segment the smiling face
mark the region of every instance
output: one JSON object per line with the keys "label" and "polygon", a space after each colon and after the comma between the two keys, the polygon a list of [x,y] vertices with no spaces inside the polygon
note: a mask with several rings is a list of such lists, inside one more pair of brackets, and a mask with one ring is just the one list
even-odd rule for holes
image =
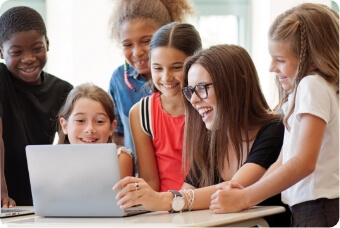
{"label": "smiling face", "polygon": [[73,109],[68,119],[60,118],[60,124],[62,128],[63,133],[68,136],[69,142],[72,144],[97,143],[107,143],[110,136],[112,136],[114,130],[116,126],[116,121],[111,122],[104,109],[102,105],[98,102],[88,98],[81,98],[75,102]]}
{"label": "smiling face", "polygon": [[182,91],[181,93],[182,86],[181,84],[184,76],[183,67],[185,61],[188,56],[183,52],[171,47],[157,47],[152,50],[151,55],[151,63],[152,79],[155,86],[164,96],[169,97],[175,96],[179,94],[182,96]]}
{"label": "smiling face", "polygon": [[148,57],[150,42],[153,35],[156,32],[157,28],[151,24],[148,20],[133,20],[132,21],[128,21],[122,24],[120,32],[121,42],[123,49],[123,53],[125,58],[129,64],[131,66],[140,74],[144,74],[147,78],[150,77],[149,57]]}
{"label": "smiling face", "polygon": [[[214,116],[217,104],[216,101],[215,91],[214,90],[213,85],[207,86],[207,91],[208,95],[206,99],[202,99],[198,97],[196,93],[193,94],[190,101],[192,105],[199,113],[202,117],[202,119],[205,124],[207,129],[213,130],[214,120]],[[211,77],[207,71],[202,65],[198,64],[193,64],[190,68],[188,72],[188,86],[194,88],[198,84],[208,84],[212,83]]]}
{"label": "smiling face", "polygon": [[1,58],[3,58],[9,71],[11,72],[13,76],[21,80],[30,84],[40,84],[41,80],[40,75],[47,61],[48,41],[45,36],[41,34],[35,30],[28,30],[30,31],[17,32],[12,35],[10,39],[5,41],[0,49]]}
{"label": "smiling face", "polygon": [[291,50],[289,44],[287,43],[270,40],[269,43],[269,52],[271,56],[272,59],[269,71],[271,72],[275,72],[281,84],[283,89],[287,91],[291,91],[293,89],[293,85],[298,65],[298,58],[289,50]]}

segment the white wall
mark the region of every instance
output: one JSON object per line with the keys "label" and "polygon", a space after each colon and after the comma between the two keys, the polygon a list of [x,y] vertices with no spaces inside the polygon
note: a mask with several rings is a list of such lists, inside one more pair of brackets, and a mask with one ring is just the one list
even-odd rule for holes
{"label": "white wall", "polygon": [[252,47],[252,58],[257,69],[261,84],[262,89],[268,103],[272,106],[277,101],[276,92],[274,77],[268,77],[269,62],[270,60],[267,48],[267,32],[271,22],[270,19],[271,4],[267,0],[267,4],[263,4],[263,0],[252,0]]}
{"label": "white wall", "polygon": [[110,0],[46,0],[46,7],[48,33],[50,40],[49,60],[46,68],[48,72],[56,75],[67,80],[75,85],[85,82],[93,82],[107,91],[112,71],[123,62],[122,52],[110,38],[108,23],[112,9],[112,4]]}
{"label": "white wall", "polygon": [[[45,70],[76,85],[85,82],[92,82],[100,86],[105,90],[108,89],[110,77],[114,69],[123,63],[124,59],[121,50],[116,43],[111,40],[108,24],[112,9],[112,0],[46,0],[46,22],[50,44],[49,59]],[[252,57],[259,73],[262,89],[266,97],[269,104],[273,107],[277,104],[277,96],[276,87],[274,81],[275,77],[268,72],[270,60],[267,48],[267,32],[271,23],[276,16],[286,10],[294,6],[303,2],[308,2],[321,3],[329,6],[332,0],[252,0]],[[5,1],[0,0],[0,6]]]}

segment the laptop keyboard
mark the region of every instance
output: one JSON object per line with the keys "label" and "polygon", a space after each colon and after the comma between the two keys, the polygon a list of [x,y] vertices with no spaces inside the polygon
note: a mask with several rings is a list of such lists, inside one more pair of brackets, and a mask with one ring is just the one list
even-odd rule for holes
{"label": "laptop keyboard", "polygon": [[1,208],[1,213],[17,212],[27,211],[22,209],[9,208]]}

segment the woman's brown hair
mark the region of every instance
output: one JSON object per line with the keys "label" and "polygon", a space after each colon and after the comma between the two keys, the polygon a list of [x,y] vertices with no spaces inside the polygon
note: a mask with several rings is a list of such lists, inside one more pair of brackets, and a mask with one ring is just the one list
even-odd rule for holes
{"label": "woman's brown hair", "polygon": [[191,174],[192,178],[199,180],[199,186],[202,187],[214,184],[215,178],[220,178],[220,174],[224,168],[224,162],[226,158],[229,164],[228,143],[231,143],[235,150],[238,164],[240,167],[243,160],[243,143],[246,142],[248,154],[250,149],[248,131],[258,128],[271,120],[280,118],[280,116],[272,113],[261,90],[257,72],[251,58],[245,49],[239,46],[233,45],[218,45],[199,52],[193,56],[188,58],[185,64],[184,86],[188,86],[188,71],[193,64],[199,64],[205,68],[210,75],[216,97],[217,104],[215,109],[214,124],[213,130],[208,130],[205,126],[199,113],[192,106],[191,102],[185,101],[186,116],[184,140],[183,158],[184,172],[188,172],[187,167],[191,168]]}

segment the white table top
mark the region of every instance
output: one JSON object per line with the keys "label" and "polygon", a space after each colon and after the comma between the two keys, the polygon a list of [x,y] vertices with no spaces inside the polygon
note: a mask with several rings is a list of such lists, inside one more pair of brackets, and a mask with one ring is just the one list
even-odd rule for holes
{"label": "white table top", "polygon": [[[218,214],[214,214],[209,210],[202,210],[187,212],[170,214],[166,211],[153,212],[122,218],[65,218],[43,217],[33,215],[29,215],[6,218],[0,220],[2,224],[8,227],[95,227],[146,227],[196,227],[213,226],[230,225],[241,222],[242,224],[255,225],[264,221],[262,217],[274,214],[281,213],[285,211],[284,207],[278,206],[259,206],[236,213]],[[26,207],[17,207],[21,209]]]}

